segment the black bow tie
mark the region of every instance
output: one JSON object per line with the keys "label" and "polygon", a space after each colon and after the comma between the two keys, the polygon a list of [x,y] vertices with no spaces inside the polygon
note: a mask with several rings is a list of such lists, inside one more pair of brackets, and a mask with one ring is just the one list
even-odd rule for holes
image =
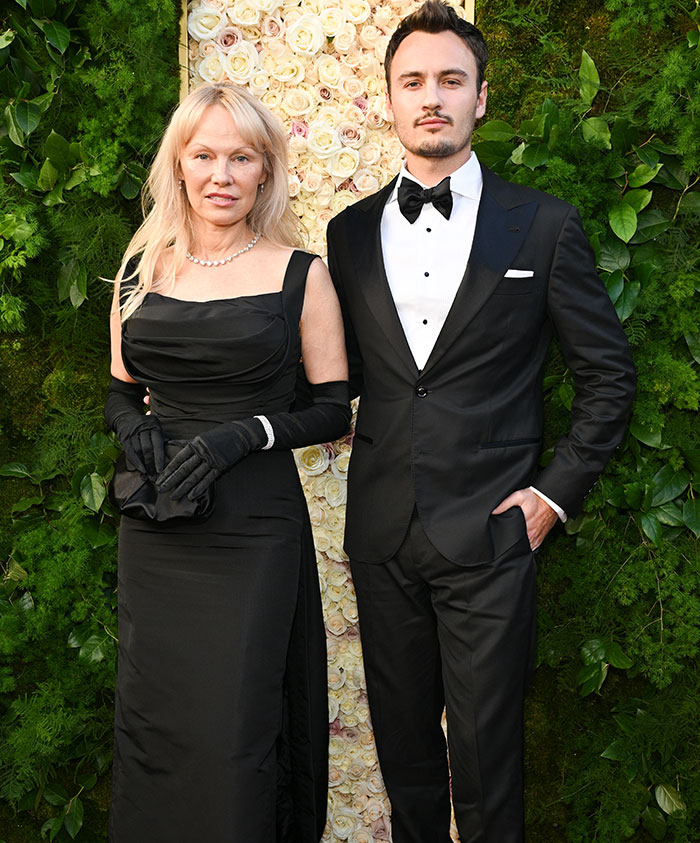
{"label": "black bow tie", "polygon": [[437,185],[431,188],[423,189],[415,182],[404,177],[399,185],[398,194],[398,200],[400,211],[412,225],[417,219],[424,204],[431,203],[448,220],[453,206],[453,200],[450,185],[450,177],[446,177]]}

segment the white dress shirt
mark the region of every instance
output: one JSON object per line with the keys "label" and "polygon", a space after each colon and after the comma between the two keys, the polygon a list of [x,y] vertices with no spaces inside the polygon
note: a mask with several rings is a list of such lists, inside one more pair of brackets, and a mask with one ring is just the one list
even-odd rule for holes
{"label": "white dress shirt", "polygon": [[[398,202],[398,188],[403,178],[408,178],[424,189],[433,186],[424,184],[408,172],[404,163],[401,169],[395,187],[384,208],[381,221],[381,238],[383,258],[387,279],[403,330],[418,369],[423,369],[442,329],[464,275],[471,251],[483,184],[482,172],[476,154],[472,152],[468,160],[449,177],[454,206],[448,220],[430,203],[425,203],[415,223],[410,223],[401,213]],[[552,508],[563,522],[567,514],[555,503],[533,487],[529,488]]]}

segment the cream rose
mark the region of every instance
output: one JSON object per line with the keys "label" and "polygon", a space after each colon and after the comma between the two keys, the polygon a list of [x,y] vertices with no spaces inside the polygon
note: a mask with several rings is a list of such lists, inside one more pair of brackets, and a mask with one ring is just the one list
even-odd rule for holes
{"label": "cream rose", "polygon": [[331,506],[338,506],[346,503],[347,497],[347,482],[336,477],[328,476],[326,480],[324,491],[324,496]]}
{"label": "cream rose", "polygon": [[333,612],[326,619],[326,630],[333,635],[338,636],[342,635],[347,628],[347,621],[341,613],[337,612]]}
{"label": "cream rose", "polygon": [[294,198],[298,196],[300,191],[300,181],[298,176],[294,173],[288,173],[288,191],[290,198]]}
{"label": "cream rose", "polygon": [[371,793],[379,794],[384,792],[384,786],[383,781],[379,772],[375,772],[370,775],[367,780],[367,787]]}
{"label": "cream rose", "polygon": [[336,90],[342,84],[341,66],[339,61],[331,55],[325,54],[320,58],[316,64],[317,75],[320,83]]}
{"label": "cream rose", "polygon": [[373,837],[370,829],[363,827],[355,830],[351,833],[348,839],[348,843],[373,843]]}
{"label": "cream rose", "polygon": [[373,822],[384,816],[386,812],[384,806],[380,800],[375,798],[376,799],[370,799],[364,813],[371,822]]}
{"label": "cream rose", "polygon": [[328,776],[328,786],[331,788],[337,787],[346,781],[346,774],[344,770],[335,765],[329,765]]}
{"label": "cream rose", "polygon": [[353,183],[358,191],[365,195],[370,195],[376,192],[379,188],[379,183],[377,178],[370,170],[365,168],[366,169],[358,169],[353,177]]}
{"label": "cream rose", "polygon": [[331,179],[325,178],[314,195],[314,206],[321,209],[327,209],[331,204],[335,196],[335,185]]}
{"label": "cream rose", "polygon": [[380,30],[375,26],[371,24],[365,24],[361,29],[359,35],[359,43],[364,49],[373,50],[377,41],[381,34]]}
{"label": "cream rose", "polygon": [[287,28],[286,41],[291,50],[302,55],[313,56],[321,50],[325,43],[325,36],[319,18],[311,14],[305,14]]}
{"label": "cream rose", "polygon": [[341,807],[336,809],[331,813],[330,820],[332,830],[336,837],[342,840],[347,840],[350,836],[358,827],[358,820],[354,813],[349,808]]}
{"label": "cream rose", "polygon": [[320,20],[323,31],[326,37],[335,37],[340,27],[345,21],[345,16],[342,8],[326,6],[320,11]]}
{"label": "cream rose", "polygon": [[272,77],[285,85],[290,86],[299,84],[303,81],[305,74],[305,69],[303,63],[297,58],[288,53],[288,58],[286,57],[273,63],[269,70]]}
{"label": "cream rose", "polygon": [[313,171],[306,171],[302,180],[302,189],[307,192],[313,194],[317,192],[323,181],[323,177],[320,173]]}
{"label": "cream rose", "polygon": [[257,9],[261,12],[268,14],[279,7],[281,4],[276,0],[251,0],[251,4]]}
{"label": "cream rose", "polygon": [[357,624],[359,619],[358,614],[357,604],[354,599],[353,601],[348,600],[342,608],[342,614],[350,624]]}
{"label": "cream rose", "polygon": [[330,158],[342,149],[342,146],[335,130],[323,120],[317,120],[309,125],[308,147],[310,152],[321,158]]}
{"label": "cream rose", "polygon": [[223,61],[226,57],[218,50],[205,57],[199,65],[198,70],[199,75],[207,82],[212,83],[217,83],[223,81],[226,75]]}
{"label": "cream rose", "polygon": [[[340,55],[340,60],[343,65],[353,70],[357,70],[359,67],[364,54],[360,48],[355,45],[348,51]],[[353,31],[354,33],[354,26]]]}
{"label": "cream rose", "polygon": [[329,723],[335,721],[338,716],[339,710],[339,702],[336,698],[329,694],[328,700],[329,716]]}
{"label": "cream rose", "polygon": [[250,0],[235,0],[232,6],[228,8],[227,13],[230,20],[233,24],[243,27],[250,27],[255,26],[260,22],[261,16],[260,9],[255,6]]}
{"label": "cream rose", "polygon": [[331,207],[335,215],[338,214],[347,207],[355,203],[358,197],[355,194],[348,190],[340,190],[335,193],[331,202]]}
{"label": "cream rose", "polygon": [[389,6],[378,6],[375,10],[373,17],[374,23],[381,28],[389,31],[393,31],[398,23],[397,17]]}
{"label": "cream rose", "polygon": [[194,40],[199,41],[216,38],[221,31],[226,25],[227,21],[226,16],[223,12],[211,7],[201,7],[193,10],[188,16],[188,31],[190,35]]}
{"label": "cream rose", "polygon": [[320,445],[311,445],[296,451],[295,456],[298,467],[309,476],[316,476],[321,474],[328,468],[330,460],[328,452],[326,448]]}
{"label": "cream rose", "polygon": [[315,106],[315,92],[308,86],[301,85],[288,88],[283,97],[282,104],[282,108],[286,114],[292,117],[302,117],[308,115]]}
{"label": "cream rose", "polygon": [[344,530],[345,516],[345,506],[334,507],[332,511],[327,514],[327,524],[328,530],[332,533],[336,533],[342,536]]}
{"label": "cream rose", "polygon": [[342,93],[349,99],[354,100],[363,96],[364,92],[364,83],[354,75],[347,75],[342,79],[341,88]]}
{"label": "cream rose", "polygon": [[368,0],[345,0],[343,7],[347,21],[357,26],[365,22],[369,17],[371,13],[371,8]]}
{"label": "cream rose", "polygon": [[258,67],[258,54],[253,44],[243,41],[232,49],[225,57],[223,63],[224,69],[229,79],[237,84],[244,84],[253,76]]}
{"label": "cream rose", "polygon": [[348,53],[355,44],[356,40],[356,27],[351,23],[347,21],[340,25],[333,40],[333,47],[336,52],[341,53]]}
{"label": "cream rose", "polygon": [[362,163],[367,167],[375,165],[380,161],[382,150],[381,146],[377,143],[373,142],[366,142],[359,150]]}
{"label": "cream rose", "polygon": [[337,690],[342,687],[345,681],[345,676],[343,671],[329,668],[328,673],[328,685],[330,689]]}
{"label": "cream rose", "polygon": [[339,736],[335,735],[331,735],[329,739],[329,756],[340,756],[344,754],[345,747],[345,743],[343,739]]}
{"label": "cream rose", "polygon": [[329,171],[332,176],[340,182],[344,181],[352,176],[359,166],[360,160],[359,152],[355,149],[348,147],[344,147],[331,158],[329,162]]}
{"label": "cream rose", "polygon": [[362,75],[367,76],[379,76],[383,77],[383,69],[381,65],[374,56],[363,52],[359,65],[359,68]]}
{"label": "cream rose", "polygon": [[324,4],[323,0],[301,0],[300,7],[303,13],[305,13],[319,17],[323,9]]}
{"label": "cream rose", "polygon": [[260,97],[269,88],[270,82],[270,78],[268,73],[261,69],[257,69],[251,76],[248,83],[250,91],[256,96]]}

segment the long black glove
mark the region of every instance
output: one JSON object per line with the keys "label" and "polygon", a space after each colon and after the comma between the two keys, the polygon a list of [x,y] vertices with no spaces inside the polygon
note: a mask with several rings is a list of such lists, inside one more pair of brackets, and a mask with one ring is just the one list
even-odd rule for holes
{"label": "long black glove", "polygon": [[267,417],[256,417],[224,423],[195,437],[180,450],[167,465],[156,481],[159,491],[173,490],[171,497],[176,500],[186,495],[192,500],[199,496],[217,477],[253,451],[272,449],[284,450],[336,439],[347,432],[351,416],[348,381],[335,381],[310,385],[313,405],[297,412],[280,413]]}
{"label": "long black glove", "polygon": [[130,462],[138,471],[154,480],[163,469],[165,463],[164,440],[160,423],[153,415],[145,415],[143,399],[147,391],[141,384],[124,382],[112,376],[106,400],[104,416],[109,426],[115,431]]}

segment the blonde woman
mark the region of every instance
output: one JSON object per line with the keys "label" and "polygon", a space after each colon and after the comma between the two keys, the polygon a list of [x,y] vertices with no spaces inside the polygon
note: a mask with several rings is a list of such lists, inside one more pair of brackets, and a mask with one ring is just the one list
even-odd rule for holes
{"label": "blonde woman", "polygon": [[[114,843],[318,842],[324,828],[327,773],[327,723],[325,645],[311,532],[290,448],[334,439],[346,432],[349,422],[347,371],[340,309],[322,260],[297,249],[298,227],[288,205],[285,137],[272,115],[247,93],[229,84],[197,88],[176,110],[162,140],[147,184],[150,209],[128,248],[118,274],[111,319],[113,376],[104,413],[123,445],[126,463],[115,475],[114,493],[122,511],[119,544],[119,653],[110,841]],[[312,401],[293,412],[296,368],[302,357]],[[150,389],[151,415],[143,415],[143,396]]]}

